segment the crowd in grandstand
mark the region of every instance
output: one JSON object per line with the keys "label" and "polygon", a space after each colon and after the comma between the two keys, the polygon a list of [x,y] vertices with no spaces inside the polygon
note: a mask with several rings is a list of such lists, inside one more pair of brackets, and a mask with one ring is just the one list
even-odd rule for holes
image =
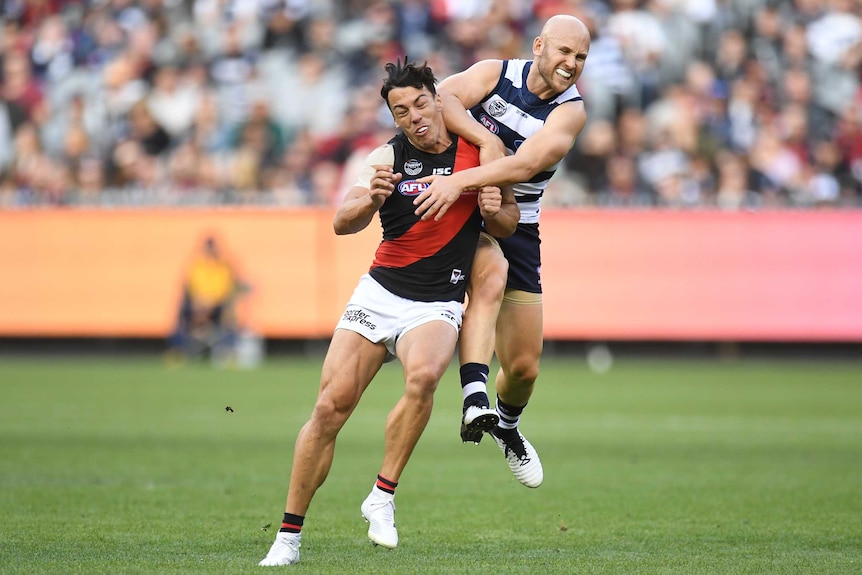
{"label": "crowd in grandstand", "polygon": [[378,94],[384,63],[402,57],[428,62],[441,79],[483,58],[531,58],[530,47],[541,23],[553,13],[571,13],[588,23],[594,39],[579,87],[586,104],[589,122],[545,195],[545,205],[746,209],[814,206],[861,207],[862,163],[862,2],[851,0],[22,0],[0,2],[0,208],[52,205],[334,205],[355,177],[355,167],[373,147],[391,138],[395,127]]}

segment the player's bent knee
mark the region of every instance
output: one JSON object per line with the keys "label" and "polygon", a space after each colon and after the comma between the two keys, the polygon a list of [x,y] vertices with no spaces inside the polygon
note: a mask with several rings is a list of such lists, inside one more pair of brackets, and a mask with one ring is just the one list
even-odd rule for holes
{"label": "player's bent knee", "polygon": [[523,384],[528,385],[532,384],[538,378],[539,372],[539,367],[538,363],[530,359],[525,358],[523,359],[517,359],[511,363],[506,371],[507,378],[513,381],[517,381]]}
{"label": "player's bent knee", "polygon": [[429,367],[427,368],[421,368],[411,371],[405,383],[405,393],[417,399],[426,399],[431,398],[436,390],[442,374],[434,368]]}
{"label": "player's bent knee", "polygon": [[504,264],[501,269],[494,270],[490,273],[479,274],[471,286],[469,292],[469,297],[471,301],[498,302],[502,300],[507,284],[507,273],[508,265]]}
{"label": "player's bent knee", "polygon": [[509,266],[508,261],[504,258],[499,258],[487,263],[483,270],[481,275],[483,280],[493,282],[495,285],[501,283],[505,284],[508,276]]}
{"label": "player's bent knee", "polygon": [[341,397],[334,394],[323,393],[318,399],[314,407],[312,415],[312,419],[323,427],[331,428],[338,430],[344,425],[355,406],[356,402],[353,398]]}
{"label": "player's bent knee", "polygon": [[506,272],[505,270],[500,273],[495,273],[487,276],[480,284],[478,292],[489,297],[493,297],[494,300],[501,300],[507,284],[507,279]]}

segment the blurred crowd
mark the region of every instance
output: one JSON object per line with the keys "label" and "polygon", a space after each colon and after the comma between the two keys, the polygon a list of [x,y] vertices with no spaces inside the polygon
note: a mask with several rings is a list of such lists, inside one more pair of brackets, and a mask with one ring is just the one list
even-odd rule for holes
{"label": "blurred crowd", "polygon": [[428,62],[441,79],[485,58],[531,58],[531,42],[549,15],[566,12],[580,17],[592,29],[592,48],[578,86],[587,105],[588,123],[545,195],[546,205],[573,206],[750,209],[781,207],[859,207],[862,178],[862,3],[858,0],[26,0],[4,0],[0,6],[0,208],[52,205],[124,206],[129,205],[336,205],[368,151],[393,136],[394,124],[378,93],[385,63],[403,57]]}

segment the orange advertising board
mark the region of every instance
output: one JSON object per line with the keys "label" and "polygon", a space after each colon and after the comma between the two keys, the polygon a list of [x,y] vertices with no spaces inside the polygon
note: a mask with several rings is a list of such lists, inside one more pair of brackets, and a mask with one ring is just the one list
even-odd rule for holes
{"label": "orange advertising board", "polygon": [[547,338],[596,339],[773,341],[862,341],[862,212],[812,211],[749,213],[649,211],[637,212],[553,212],[542,213],[543,281],[545,292],[545,331]]}
{"label": "orange advertising board", "polygon": [[205,237],[213,234],[252,288],[242,305],[243,318],[249,326],[268,336],[291,338],[322,337],[329,335],[358,277],[369,265],[380,231],[372,226],[356,236],[338,237],[332,231],[332,212],[325,210],[274,211],[258,209],[220,210],[121,210],[0,212],[0,267],[6,280],[0,283],[0,336],[56,336],[163,337],[172,329],[179,306],[184,269]]}
{"label": "orange advertising board", "polygon": [[[746,213],[646,211],[545,210],[542,217],[543,282],[545,293],[545,332],[548,339],[621,340],[685,340],[862,341],[862,212],[825,211]],[[34,210],[0,212],[0,336],[164,337],[171,331],[178,306],[184,268],[205,236],[216,235],[253,289],[241,306],[244,322],[269,338],[317,338],[329,336],[360,274],[368,268],[381,233],[376,223],[356,236],[334,236],[331,210],[225,209]]]}

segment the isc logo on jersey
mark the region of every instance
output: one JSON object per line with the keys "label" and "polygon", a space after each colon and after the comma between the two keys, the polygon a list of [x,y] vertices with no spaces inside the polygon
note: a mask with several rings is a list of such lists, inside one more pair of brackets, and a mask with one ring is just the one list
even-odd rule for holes
{"label": "isc logo on jersey", "polygon": [[414,180],[402,181],[398,186],[398,191],[405,196],[416,196],[420,194],[429,187],[429,184],[419,182]]}

